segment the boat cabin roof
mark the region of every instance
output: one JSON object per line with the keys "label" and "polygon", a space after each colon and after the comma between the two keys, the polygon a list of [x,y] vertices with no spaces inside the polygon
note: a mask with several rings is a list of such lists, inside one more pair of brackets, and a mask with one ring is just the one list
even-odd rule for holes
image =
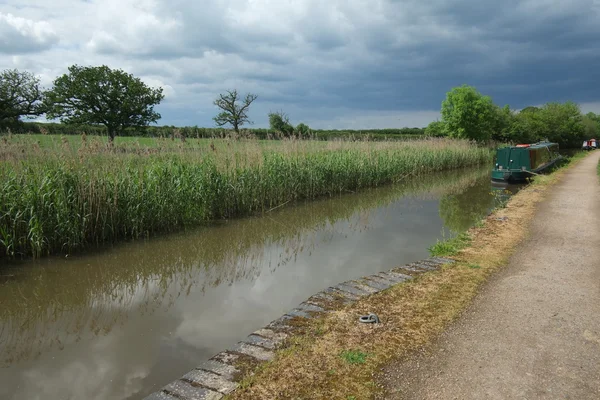
{"label": "boat cabin roof", "polygon": [[527,144],[519,144],[515,146],[512,146],[512,148],[526,148],[535,149],[549,147],[554,147],[559,145],[557,143],[549,142],[537,142],[539,143]]}

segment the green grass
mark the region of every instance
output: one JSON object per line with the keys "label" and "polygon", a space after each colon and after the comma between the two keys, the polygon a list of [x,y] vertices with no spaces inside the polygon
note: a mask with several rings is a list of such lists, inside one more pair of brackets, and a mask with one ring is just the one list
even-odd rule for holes
{"label": "green grass", "polygon": [[366,360],[368,356],[369,355],[358,350],[346,350],[341,352],[340,357],[350,364],[362,364],[366,363]]}
{"label": "green grass", "polygon": [[444,139],[408,142],[344,142],[228,140],[201,140],[186,142],[150,139],[134,141],[129,138],[111,148],[98,138],[49,138],[4,136],[0,138],[0,255],[10,257],[69,253],[87,247],[169,231],[211,220],[232,218],[271,210],[296,200],[309,200],[401,181],[409,177],[490,162],[491,151],[462,142]]}
{"label": "green grass", "polygon": [[466,247],[470,244],[471,240],[470,236],[466,233],[462,233],[450,239],[440,241],[439,240],[433,245],[428,248],[429,252],[432,257],[438,257],[451,256],[455,255],[462,249]]}

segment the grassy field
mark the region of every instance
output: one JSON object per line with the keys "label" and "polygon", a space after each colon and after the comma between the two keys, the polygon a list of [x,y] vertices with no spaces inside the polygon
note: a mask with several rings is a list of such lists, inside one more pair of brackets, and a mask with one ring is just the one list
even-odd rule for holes
{"label": "grassy field", "polygon": [[112,148],[98,137],[59,137],[40,135],[0,136],[0,255],[12,257],[67,253],[90,246],[172,230],[214,219],[230,218],[273,209],[297,200],[312,199],[400,181],[408,177],[484,163],[491,161],[491,151],[463,142],[444,139],[403,142],[386,142],[302,141],[216,140],[204,139],[180,141],[150,139],[120,138]]}

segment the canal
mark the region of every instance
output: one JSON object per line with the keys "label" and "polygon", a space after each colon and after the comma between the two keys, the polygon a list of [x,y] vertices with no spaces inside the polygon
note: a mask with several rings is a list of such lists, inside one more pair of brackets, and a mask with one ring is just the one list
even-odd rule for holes
{"label": "canal", "polygon": [[140,399],[187,372],[201,361],[232,345],[297,305],[311,295],[329,286],[428,257],[427,248],[439,240],[465,230],[510,194],[491,186],[488,166],[481,169],[448,172],[410,180],[404,183],[277,209],[260,216],[223,222],[173,235],[126,243],[78,255],[14,263],[0,269],[0,399],[52,400],[79,399]]}

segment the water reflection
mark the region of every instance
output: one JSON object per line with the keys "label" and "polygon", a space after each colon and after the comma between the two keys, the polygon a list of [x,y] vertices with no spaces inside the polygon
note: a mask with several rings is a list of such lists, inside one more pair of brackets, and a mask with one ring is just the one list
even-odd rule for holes
{"label": "water reflection", "polygon": [[0,360],[3,369],[0,378],[0,398],[27,399],[107,399],[140,398],[186,372],[200,360],[209,357],[282,314],[310,295],[330,285],[426,257],[426,248],[440,238],[443,227],[456,231],[464,230],[495,204],[490,189],[488,168],[442,174],[363,192],[278,210],[263,216],[225,222],[192,231],[153,240],[130,243],[92,254],[62,259],[47,259],[33,263],[20,263],[2,271],[5,281],[0,287]]}
{"label": "water reflection", "polygon": [[[499,207],[509,199],[511,195],[515,193],[525,185],[520,184],[502,185],[490,185],[475,184],[465,187],[463,191],[453,194],[451,193],[443,195],[440,200],[440,215],[446,227],[454,234],[466,231],[485,215],[490,208]],[[492,200],[490,204],[490,196]]]}

